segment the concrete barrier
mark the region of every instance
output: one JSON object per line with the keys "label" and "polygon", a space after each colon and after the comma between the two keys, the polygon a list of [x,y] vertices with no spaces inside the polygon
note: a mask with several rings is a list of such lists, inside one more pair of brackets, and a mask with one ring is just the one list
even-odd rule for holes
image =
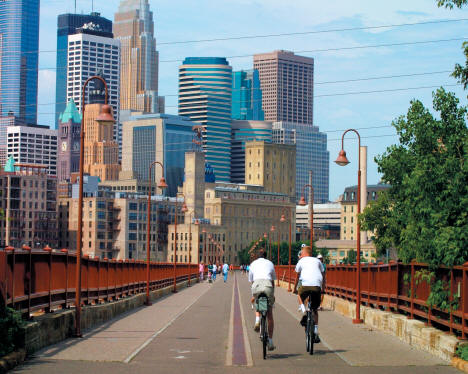
{"label": "concrete barrier", "polygon": [[[33,321],[28,323],[24,329],[24,340],[23,345],[27,355],[31,354],[44,347],[61,341],[73,335],[75,320],[75,309],[68,309],[50,313],[35,317]],[[131,296],[112,302],[89,306],[82,307],[82,331],[88,330],[98,325],[108,321],[124,313],[142,306],[146,299],[145,293]],[[155,300],[171,293],[172,286],[161,288],[150,293],[151,300]],[[177,284],[178,289],[185,288],[188,282],[184,281]],[[197,282],[197,279],[193,279],[192,282]]]}

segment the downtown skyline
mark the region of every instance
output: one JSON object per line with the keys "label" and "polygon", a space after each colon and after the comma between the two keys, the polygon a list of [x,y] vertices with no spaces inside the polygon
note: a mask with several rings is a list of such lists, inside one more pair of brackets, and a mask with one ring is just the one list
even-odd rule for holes
{"label": "downtown skyline", "polygon": [[[194,4],[185,2],[176,8],[165,1],[150,1],[150,8],[154,12],[155,30],[160,57],[159,94],[166,97],[166,112],[177,114],[177,71],[183,59],[190,56],[226,56],[233,70],[248,69],[253,65],[253,56],[233,58],[228,56],[245,56],[284,48],[315,59],[314,91],[314,124],[327,134],[331,161],[335,159],[340,147],[340,130],[352,127],[360,129],[364,145],[368,145],[368,183],[377,183],[379,178],[373,158],[398,140],[390,124],[397,116],[405,114],[412,98],[420,99],[426,107],[431,108],[431,93],[435,88],[407,90],[409,88],[443,86],[455,92],[462,102],[467,103],[461,87],[451,86],[457,82],[449,76],[454,61],[462,61],[461,40],[374,48],[360,48],[318,52],[317,50],[464,38],[463,32],[466,21],[376,29],[320,33],[303,35],[182,44],[164,44],[169,42],[229,37],[339,29],[466,18],[467,12],[462,10],[448,11],[436,8],[435,4],[419,1],[408,4],[401,2],[382,5],[385,10],[369,2],[360,2],[360,6],[350,9],[341,2],[342,9],[332,9],[332,4],[319,8],[301,1],[286,9],[279,1],[241,1],[242,14],[228,13],[229,3],[224,1],[216,9],[209,7],[210,1],[198,2],[199,12],[194,12]],[[39,58],[39,124],[53,126],[54,107],[41,104],[54,102],[55,64],[55,52],[43,52]],[[56,18],[58,14],[73,10],[73,1],[66,1],[59,4],[55,1],[42,1],[41,6],[40,50],[52,50],[48,41],[56,38]],[[353,152],[355,139],[346,138],[351,165],[343,170],[330,163],[330,200],[334,200],[348,186],[354,183],[358,159]],[[113,21],[119,2],[113,1],[106,4],[94,4],[94,10]],[[77,12],[91,12],[91,1],[77,1]],[[340,95],[344,93],[401,89],[405,90],[364,94]],[[270,22],[263,23],[258,16],[263,13]],[[370,77],[391,77],[395,78],[368,80]],[[315,16],[309,19],[305,15],[304,9]]]}

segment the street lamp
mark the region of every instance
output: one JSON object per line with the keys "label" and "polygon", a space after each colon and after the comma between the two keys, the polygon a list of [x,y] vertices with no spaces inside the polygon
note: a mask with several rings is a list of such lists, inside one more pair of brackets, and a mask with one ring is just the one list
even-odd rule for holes
{"label": "street lamp", "polygon": [[180,195],[184,196],[184,202],[182,208],[182,212],[186,212],[187,211],[187,207],[185,203],[185,195],[182,193],[178,193],[176,194],[175,205],[175,214],[174,241],[174,248],[173,269],[173,273],[174,271],[173,278],[173,288],[172,292],[175,293],[177,292],[176,278],[177,278],[176,266],[177,262],[177,225],[178,207],[177,196]]}
{"label": "street lamp", "polygon": [[[159,164],[162,169],[162,176],[158,185],[159,188],[164,191],[168,186],[165,181],[164,174],[164,167],[162,163],[158,161],[155,161],[150,164],[149,171],[149,183],[147,205],[147,241],[146,245],[147,253],[147,278],[146,295],[146,299],[145,303],[148,307],[151,305],[149,292],[150,288],[150,227],[151,205],[151,192],[152,187],[151,185],[152,179],[151,177],[152,173],[152,169],[155,164]],[[158,212],[156,208],[156,222],[157,220]],[[156,229],[156,236],[158,236],[157,227]],[[156,237],[156,241],[159,239]]]}
{"label": "street lamp", "polygon": [[270,237],[269,250],[269,258],[271,262],[272,259],[272,253],[271,242],[273,238],[273,233],[275,230],[275,226],[272,225],[270,229],[270,231],[272,236]]}
{"label": "street lamp", "polygon": [[96,119],[97,122],[101,124],[112,123],[112,125],[115,121],[111,113],[111,107],[107,104],[108,100],[108,91],[107,84],[103,78],[99,76],[92,76],[84,82],[82,89],[81,114],[80,149],[79,174],[79,191],[78,214],[77,243],[76,257],[77,255],[76,270],[75,303],[76,314],[75,319],[75,337],[82,337],[81,328],[81,265],[82,243],[83,211],[83,185],[84,163],[84,125],[85,103],[85,90],[88,83],[93,80],[99,80],[104,84],[105,92],[105,100],[104,105],[101,106],[99,115]]}
{"label": "street lamp", "polygon": [[311,193],[311,198],[309,202],[310,206],[309,205],[310,215],[310,247],[313,248],[314,233],[313,216],[313,208],[314,194],[314,190],[313,186],[309,184],[305,184],[302,188],[301,199],[300,197],[299,205],[301,206],[305,206],[306,202],[304,196],[304,189],[309,186]]}
{"label": "street lamp", "polygon": [[[348,129],[343,133],[342,138],[342,147],[339,153],[338,158],[334,161],[340,166],[345,166],[350,163],[346,156],[346,152],[344,150],[344,137],[347,133],[351,131],[355,133],[358,137],[358,174],[357,197],[357,215],[361,214],[360,213],[361,193],[361,141],[360,134],[354,129]],[[360,233],[360,229],[359,216],[356,220],[357,228],[357,260],[356,283],[356,317],[352,322],[356,324],[364,322],[360,318],[360,302],[361,298],[360,279],[361,268],[360,259],[360,240],[361,242]]]}
{"label": "street lamp", "polygon": [[193,212],[192,210],[189,214],[189,260],[188,273],[189,271],[188,286],[192,285],[191,284],[191,234],[191,225],[193,217]]}
{"label": "street lamp", "polygon": [[[288,212],[289,226],[289,261],[288,265],[289,271],[289,275],[288,292],[292,292],[291,285],[291,233],[292,229],[291,227],[292,225],[291,208],[287,209],[288,208],[283,208],[282,212],[286,211]],[[285,222],[286,220],[284,213],[283,213],[280,219],[280,222]]]}
{"label": "street lamp", "polygon": [[203,261],[206,265],[206,246],[207,232],[204,227],[202,230],[202,232],[204,235],[204,245],[203,254],[202,259],[203,257]]}

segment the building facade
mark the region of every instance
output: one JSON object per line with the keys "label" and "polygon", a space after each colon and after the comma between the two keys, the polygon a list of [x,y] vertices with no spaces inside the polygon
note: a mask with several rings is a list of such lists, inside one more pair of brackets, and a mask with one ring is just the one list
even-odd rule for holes
{"label": "building facade", "polygon": [[156,48],[156,40],[154,36],[154,27],[153,14],[150,10],[148,0],[122,0],[115,15],[114,30],[115,38],[121,42],[121,74],[120,78],[121,110],[136,110],[148,113],[164,113],[164,98],[158,96],[158,78],[159,54]]}
{"label": "building facade", "polygon": [[231,183],[245,183],[245,142],[256,140],[268,142],[272,142],[272,123],[265,121],[241,120],[232,120],[231,124],[232,128],[231,153]]}
{"label": "building facade", "polygon": [[59,15],[57,19],[57,46],[56,69],[56,109],[55,107],[56,120],[55,124],[57,129],[59,126],[59,116],[64,112],[68,102],[67,97],[67,77],[68,57],[69,53],[68,48],[68,36],[78,33],[78,29],[90,24],[101,36],[113,38],[112,29],[112,21],[100,16],[99,13],[94,12],[89,14],[73,14],[69,13]]}
{"label": "building facade", "polygon": [[192,121],[197,122],[203,126],[202,148],[206,155],[206,160],[214,169],[217,181],[230,182],[231,156],[231,102],[232,80],[232,69],[228,62],[225,58],[213,57],[187,57],[179,68],[179,115],[189,117]]}
{"label": "building facade", "polygon": [[[152,162],[159,161],[164,165],[164,176],[168,185],[165,196],[175,196],[178,186],[182,186],[184,174],[185,152],[193,148],[192,140],[194,135],[192,128],[197,124],[184,117],[166,114],[148,114],[134,113],[123,125],[123,152],[125,156],[122,161],[122,172],[119,179],[134,179],[147,182],[149,178],[149,170]],[[157,184],[162,176],[162,168],[156,164],[152,170],[152,184]]]}
{"label": "building facade", "polygon": [[7,128],[7,152],[8,156],[12,156],[16,162],[24,164],[32,164],[46,167],[46,173],[53,176],[57,176],[57,150],[58,134],[57,130],[50,129],[46,126],[11,126]]}
{"label": "building facade", "polygon": [[118,143],[114,140],[112,123],[100,123],[96,120],[101,110],[102,104],[87,104],[83,119],[84,143],[84,173],[94,176],[98,176],[101,181],[112,180],[118,180],[121,167],[119,163],[119,148]]}
{"label": "building facade", "polygon": [[320,132],[318,127],[305,124],[301,124],[288,122],[274,122],[272,133],[273,143],[284,144],[294,144],[296,147],[296,199],[299,200],[301,195],[301,190],[304,185],[309,183],[309,172],[312,171],[313,175],[314,199],[314,203],[326,203],[329,199],[329,153],[327,149],[327,135]]}
{"label": "building facade", "polygon": [[[318,249],[327,249],[331,264],[338,264],[342,263],[349,255],[352,250],[356,253],[356,240],[318,240],[315,244]],[[366,243],[361,243],[361,262],[376,263],[376,250],[375,246],[371,241]]]}
{"label": "building facade", "polygon": [[11,157],[4,170],[0,174],[0,208],[2,212],[0,222],[0,246],[12,246],[16,248],[26,245],[32,248],[43,248],[47,245],[53,248],[57,248],[58,239],[57,230],[57,213],[56,178],[46,173],[45,168],[23,163],[15,163]]}
{"label": "building facade", "polygon": [[[119,119],[120,103],[120,42],[95,29],[96,27],[91,25],[78,29],[76,34],[68,35],[67,78],[67,86],[66,101],[74,100],[80,113],[82,112],[82,89],[83,85],[88,78],[101,73],[107,84],[109,96],[108,97],[108,103],[112,106],[115,122],[113,130],[113,136],[115,141],[119,144],[121,143],[121,131]],[[94,88],[96,81],[89,83],[88,92]],[[86,104],[90,103],[87,96]]]}
{"label": "building facade", "polygon": [[80,144],[81,124],[81,115],[78,111],[76,106],[73,100],[70,100],[65,109],[59,116],[58,121],[58,163],[57,167],[58,171],[58,182],[70,182],[71,173],[79,173]]}
{"label": "building facade", "polygon": [[295,198],[296,188],[296,174],[295,170],[296,160],[296,151],[294,145],[276,144],[253,140],[245,143],[245,180],[248,185],[259,185],[264,187],[265,191],[279,193]]}
{"label": "building facade", "polygon": [[[340,239],[341,203],[327,203],[325,204],[313,204],[314,240],[325,239]],[[310,240],[310,220],[309,205],[303,206],[298,205],[296,208],[296,228],[300,233],[301,239]]]}
{"label": "building facade", "polygon": [[247,71],[239,71],[233,72],[232,89],[232,119],[237,120],[247,120],[264,121],[264,113],[262,109],[262,92],[260,86],[259,74],[257,70],[249,70]]}
{"label": "building facade", "polygon": [[24,124],[37,124],[38,59],[39,53],[39,18],[40,0],[17,0],[13,1],[0,1],[0,112],[1,116],[13,115]]}
{"label": "building facade", "polygon": [[262,107],[265,115],[264,119],[268,121],[282,121],[312,125],[313,123],[313,92],[314,62],[313,58],[296,55],[292,52],[281,50],[269,53],[255,54],[253,60],[253,68],[259,71],[260,84],[262,92]]}
{"label": "building facade", "polygon": [[[340,240],[357,240],[356,230],[357,206],[357,186],[346,187],[345,189],[341,203],[341,229]],[[367,185],[366,198],[367,203],[377,200],[380,193],[391,187],[385,184],[378,184],[376,185]],[[367,232],[366,238],[371,238],[373,234],[372,232]],[[361,205],[363,209],[361,211],[366,207]],[[365,239],[360,241],[366,241]]]}

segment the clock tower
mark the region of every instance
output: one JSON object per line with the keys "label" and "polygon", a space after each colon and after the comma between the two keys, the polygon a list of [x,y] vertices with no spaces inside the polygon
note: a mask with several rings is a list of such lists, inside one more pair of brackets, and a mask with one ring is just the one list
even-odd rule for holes
{"label": "clock tower", "polygon": [[58,132],[58,171],[57,175],[59,183],[70,182],[70,174],[79,172],[80,131],[81,127],[81,116],[74,101],[70,100],[65,108],[64,112],[59,115]]}

